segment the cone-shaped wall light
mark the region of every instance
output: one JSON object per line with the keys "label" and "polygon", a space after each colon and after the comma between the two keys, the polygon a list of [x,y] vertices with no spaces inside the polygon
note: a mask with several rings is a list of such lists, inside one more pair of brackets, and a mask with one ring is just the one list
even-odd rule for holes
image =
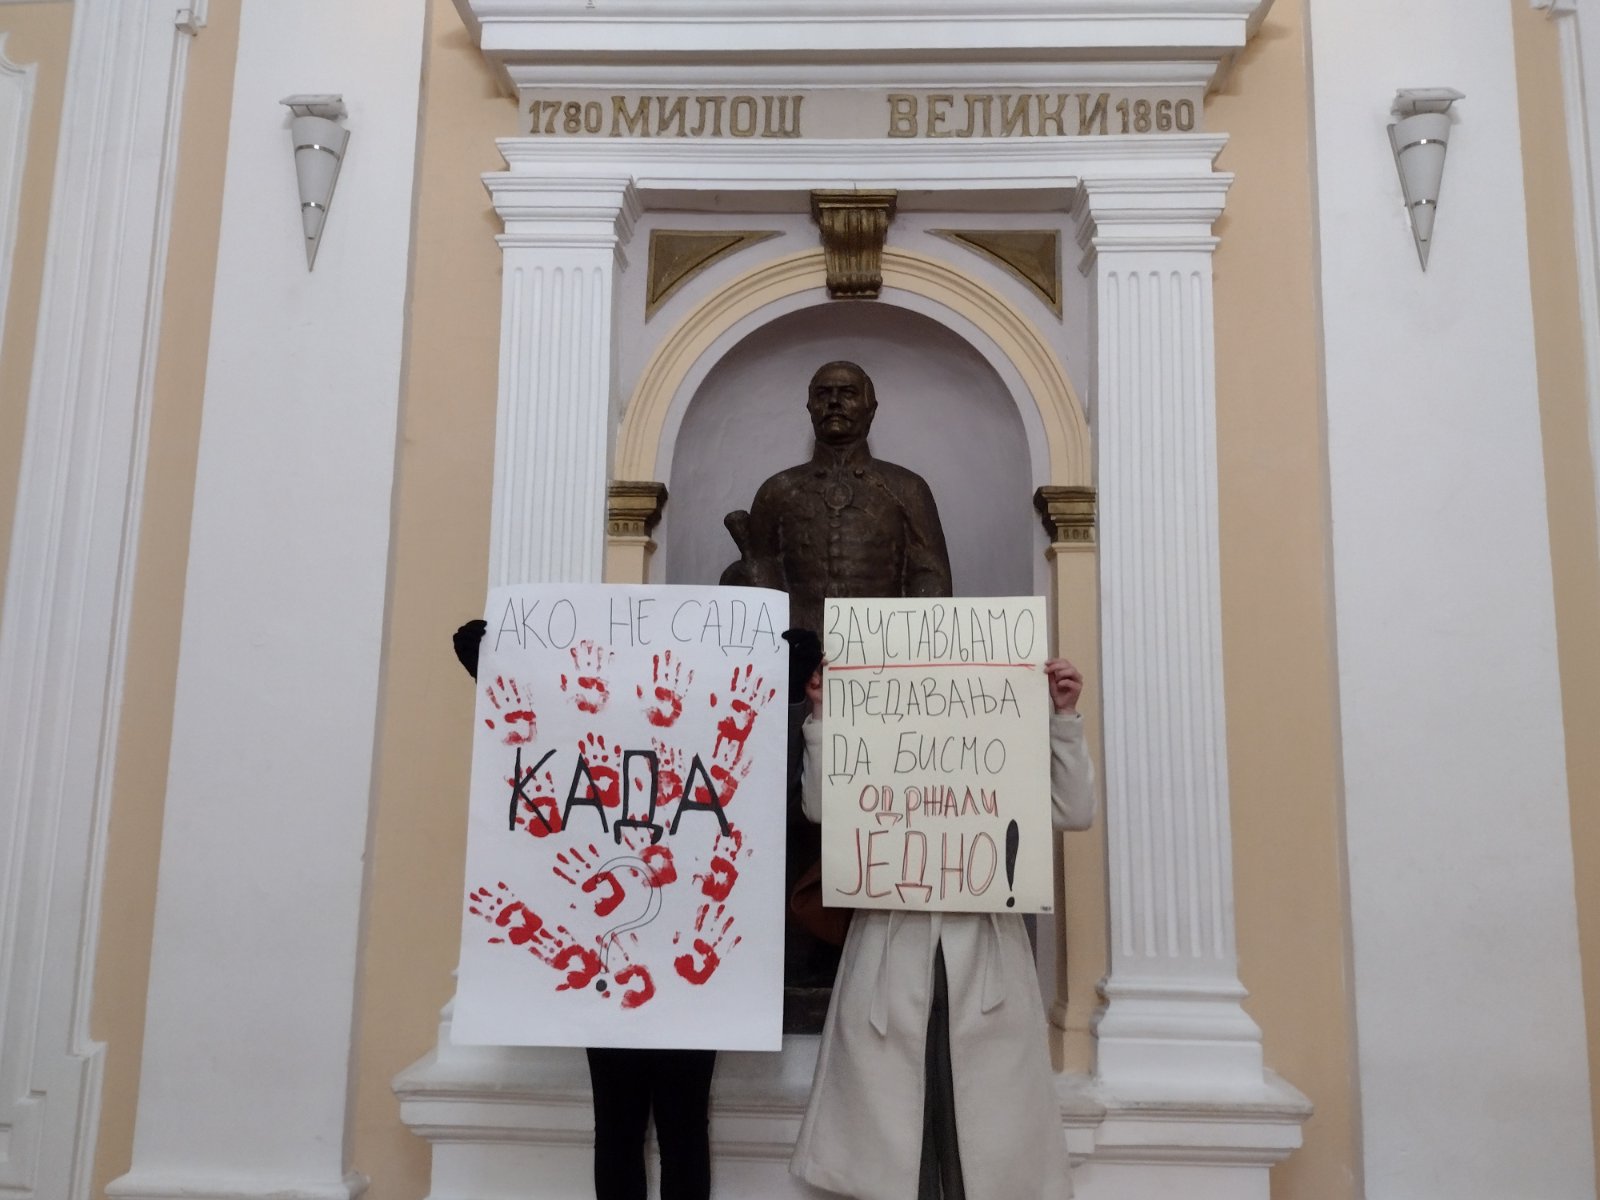
{"label": "cone-shaped wall light", "polygon": [[291,96],[280,101],[292,111],[291,133],[299,191],[308,270],[313,268],[318,248],[350,132],[336,122],[347,115],[342,99],[339,95],[316,94]]}
{"label": "cone-shaped wall light", "polygon": [[1398,119],[1388,130],[1421,265],[1426,271],[1451,126],[1448,110],[1453,102],[1463,98],[1463,93],[1447,88],[1403,89],[1397,93],[1392,110]]}

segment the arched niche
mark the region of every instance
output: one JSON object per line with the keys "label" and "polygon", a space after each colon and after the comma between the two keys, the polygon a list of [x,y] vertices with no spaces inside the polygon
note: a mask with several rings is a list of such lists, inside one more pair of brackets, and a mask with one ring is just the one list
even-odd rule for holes
{"label": "arched niche", "polygon": [[859,301],[814,304],[774,318],[744,336],[711,367],[688,404],[677,430],[669,480],[670,523],[660,534],[667,583],[711,583],[738,553],[721,522],[726,511],[748,507],[761,480],[810,456],[812,432],[803,407],[808,380],[820,364],[837,358],[858,362],[873,379],[880,406],[869,439],[875,456],[908,467],[926,478],[940,507],[957,594],[1023,595],[1034,587],[1030,449],[1023,421],[1007,384],[971,343],[931,317],[891,303]]}
{"label": "arched niche", "polygon": [[[828,302],[820,250],[774,259],[733,281],[684,319],[657,347],[626,406],[616,445],[613,479],[667,481],[671,497],[656,537],[665,550],[648,569],[656,581],[710,580],[736,553],[720,523],[723,512],[748,506],[755,488],[772,470],[800,461],[810,453],[809,426],[802,411],[806,384],[820,362],[853,355],[873,374],[882,408],[873,439],[874,453],[927,474],[953,539],[981,541],[998,515],[1009,537],[1035,549],[1030,566],[994,579],[985,570],[985,554],[957,552],[956,591],[977,594],[1032,591],[1044,587],[1043,534],[1030,514],[1030,493],[1040,484],[1088,485],[1093,481],[1086,415],[1055,352],[1032,323],[1002,298],[940,259],[890,247],[883,252],[883,296],[872,302]],[[961,443],[977,421],[996,434],[990,455],[1006,460],[999,495],[978,505],[965,502],[972,486],[943,487],[941,477],[973,446]],[[728,436],[716,419],[741,421],[749,413],[718,394],[753,379],[788,395],[788,407],[771,400],[779,419],[740,426],[740,437]],[[971,389],[948,423],[910,420],[917,428],[896,429],[906,412],[932,403],[941,413],[961,389]],[[743,360],[792,343],[795,359],[753,374]],[[722,482],[702,480],[701,444],[741,449],[711,469]],[[673,551],[686,527],[694,532],[683,544],[688,562],[674,566]],[[925,368],[947,356],[948,375]],[[683,428],[704,395],[705,413]],[[679,469],[680,453],[694,457],[693,469]],[[642,578],[631,569],[611,578]]]}

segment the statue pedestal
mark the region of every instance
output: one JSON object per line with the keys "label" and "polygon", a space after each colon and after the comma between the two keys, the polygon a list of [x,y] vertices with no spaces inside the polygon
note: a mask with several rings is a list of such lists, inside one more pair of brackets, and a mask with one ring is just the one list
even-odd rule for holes
{"label": "statue pedestal", "polygon": [[[432,1200],[592,1200],[593,1120],[587,1066],[581,1049],[459,1046],[451,1042],[448,1005],[435,1049],[393,1080],[404,1124],[433,1146]],[[1183,1196],[1187,1200],[1269,1200],[1269,1168],[1301,1143],[1300,1126],[1311,1110],[1307,1099],[1270,1072],[1262,1085],[1230,1098],[1141,1095],[1137,1101],[1120,1099],[1088,1075],[1067,1073],[1056,1077],[1063,1135],[1073,1158],[1076,1200],[1140,1200],[1159,1195]],[[713,1175],[717,1200],[821,1200],[830,1195],[796,1180],[787,1168],[808,1098],[820,1040],[813,1035],[786,1036],[781,1053],[724,1052],[719,1054],[712,1096]],[[652,1143],[646,1155],[654,1179],[655,1151]]]}
{"label": "statue pedestal", "polygon": [[[581,1048],[458,1046],[451,1041],[448,1005],[435,1049],[393,1080],[404,1124],[433,1145],[432,1200],[523,1200],[533,1194],[544,1200],[593,1200],[593,1110],[587,1065]],[[826,1196],[789,1175],[788,1163],[809,1095],[820,1040],[814,1035],[786,1036],[780,1053],[719,1052],[711,1106],[715,1186],[719,1200]],[[653,1180],[656,1168],[653,1139],[647,1153]]]}

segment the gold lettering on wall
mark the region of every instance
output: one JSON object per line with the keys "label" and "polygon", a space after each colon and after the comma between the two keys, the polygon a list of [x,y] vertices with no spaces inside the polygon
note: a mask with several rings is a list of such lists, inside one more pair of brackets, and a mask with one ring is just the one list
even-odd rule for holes
{"label": "gold lettering on wall", "polygon": [[774,93],[547,92],[531,88],[524,92],[528,135],[545,137],[788,139],[806,137],[853,138],[941,138],[1080,137],[1188,133],[1197,130],[1201,113],[1199,89],[1172,87],[1139,90],[945,91],[887,92],[864,88]]}
{"label": "gold lettering on wall", "polygon": [[1085,136],[1194,132],[1200,110],[1195,99],[1187,96],[1135,96],[1105,91],[1093,93],[1043,92],[1013,94],[985,93],[891,93],[886,96],[887,118],[884,136],[892,138],[946,137]]}

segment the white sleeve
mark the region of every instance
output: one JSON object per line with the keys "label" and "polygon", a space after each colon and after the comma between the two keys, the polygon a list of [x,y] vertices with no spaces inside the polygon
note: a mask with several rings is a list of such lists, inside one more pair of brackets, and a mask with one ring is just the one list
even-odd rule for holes
{"label": "white sleeve", "polygon": [[820,824],[822,815],[821,806],[821,722],[808,714],[801,727],[803,741],[801,781],[801,799],[802,811],[808,820]]}
{"label": "white sleeve", "polygon": [[1057,830],[1082,830],[1091,827],[1097,806],[1094,768],[1087,752],[1081,715],[1052,712],[1050,722],[1052,819]]}

